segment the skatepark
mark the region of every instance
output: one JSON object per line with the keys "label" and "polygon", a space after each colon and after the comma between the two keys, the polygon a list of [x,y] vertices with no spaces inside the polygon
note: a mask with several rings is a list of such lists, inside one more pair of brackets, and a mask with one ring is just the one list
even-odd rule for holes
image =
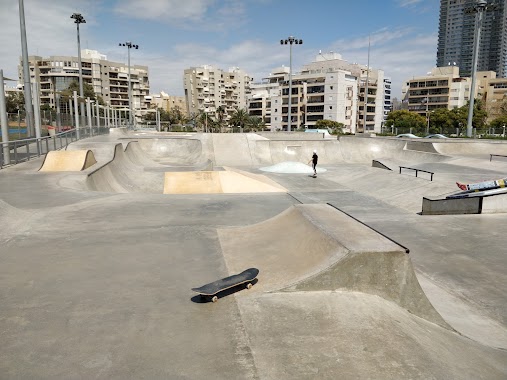
{"label": "skatepark", "polygon": [[[507,193],[476,198],[474,205],[466,200],[449,200],[445,197],[458,192],[456,181],[467,183],[507,177],[507,142],[454,139],[439,141],[369,136],[342,136],[338,139],[303,133],[216,134],[174,133],[112,129],[109,134],[72,142],[66,149],[0,170],[0,332],[0,378],[199,379],[507,379],[507,233]],[[237,288],[220,294],[218,303],[205,302],[191,289],[254,267],[260,271],[252,289]],[[316,149],[319,159],[317,179],[307,164]]]}

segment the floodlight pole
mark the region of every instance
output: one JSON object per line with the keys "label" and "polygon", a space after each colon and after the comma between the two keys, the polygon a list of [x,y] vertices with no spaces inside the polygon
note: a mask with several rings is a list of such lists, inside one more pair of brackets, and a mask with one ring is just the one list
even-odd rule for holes
{"label": "floodlight pole", "polygon": [[486,0],[477,0],[476,5],[470,8],[465,9],[465,13],[471,14],[473,13],[478,14],[477,22],[475,30],[474,44],[473,51],[473,59],[471,76],[472,76],[470,92],[469,110],[468,115],[467,124],[467,128],[466,132],[468,137],[472,137],[473,125],[474,98],[475,97],[476,73],[477,69],[480,40],[482,26],[483,12],[490,10],[494,10],[497,8],[495,4],[488,4]]}
{"label": "floodlight pole", "polygon": [[120,43],[119,46],[126,46],[128,50],[128,86],[129,108],[129,123],[131,127],[133,127],[135,118],[133,118],[133,104],[132,106],[133,101],[132,97],[131,80],[130,58],[130,49],[133,48],[138,49],[139,45],[131,43],[132,42],[128,41],[124,43]]}
{"label": "floodlight pole", "polygon": [[[80,30],[79,25],[82,23],[86,23],[86,21],[82,15],[78,13],[75,13],[69,17],[73,19],[77,27],[77,34],[78,56],[79,78],[79,94],[81,101],[80,105],[81,117],[85,116],[84,92],[83,88],[82,67],[81,55],[80,42]],[[77,108],[76,111],[77,113]]]}
{"label": "floodlight pole", "polygon": [[292,45],[295,44],[303,44],[303,42],[300,38],[299,40],[292,36],[289,36],[288,38],[284,40],[280,40],[280,44],[286,44],[284,45],[290,44],[290,54],[289,81],[288,114],[288,124],[287,131],[291,133],[291,118],[292,96]]}
{"label": "floodlight pole", "polygon": [[29,136],[33,137],[35,133],[34,124],[34,112],[32,100],[31,82],[29,65],[28,56],[27,44],[26,31],[24,9],[24,0],[19,0],[19,14],[20,20],[21,38],[22,52],[23,70],[24,92],[25,107],[27,131]]}

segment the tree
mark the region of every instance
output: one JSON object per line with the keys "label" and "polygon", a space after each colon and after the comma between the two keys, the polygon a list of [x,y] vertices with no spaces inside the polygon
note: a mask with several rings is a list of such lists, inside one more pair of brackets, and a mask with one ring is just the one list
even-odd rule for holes
{"label": "tree", "polygon": [[494,128],[498,130],[502,130],[504,126],[507,126],[507,115],[505,115],[494,119],[489,125],[490,128]]}
{"label": "tree", "polygon": [[317,129],[326,129],[332,133],[332,134],[336,134],[339,135],[343,134],[343,130],[344,124],[340,122],[330,120],[320,119],[322,120],[317,120],[315,125]]}
{"label": "tree", "polygon": [[260,129],[263,130],[265,126],[265,124],[264,120],[260,117],[256,116],[250,116],[248,120],[247,124],[252,130],[257,131]]}
{"label": "tree", "polygon": [[430,120],[429,134],[443,133],[445,134],[454,133],[456,127],[460,125],[456,123],[456,119],[451,111],[446,108],[439,108],[432,111],[429,115]]}
{"label": "tree", "polygon": [[216,121],[220,130],[220,132],[222,132],[222,128],[224,124],[225,114],[225,110],[223,106],[219,106],[216,111],[217,119]]}
{"label": "tree", "polygon": [[[472,126],[476,128],[478,132],[482,131],[486,128],[487,113],[483,100],[478,99],[474,102],[474,106],[472,122]],[[456,108],[451,111],[454,118],[454,124],[455,128],[460,128],[460,133],[465,134],[468,122],[468,117],[470,101],[466,105],[458,108]]]}
{"label": "tree", "polygon": [[392,127],[397,128],[399,133],[408,133],[412,128],[412,133],[417,134],[424,134],[426,129],[427,122],[425,117],[413,112],[405,110],[400,110],[396,111],[393,111],[389,113],[386,119],[385,127]]}
{"label": "tree", "polygon": [[21,113],[24,110],[25,103],[24,98],[24,94],[21,92],[11,92],[13,93],[9,93],[6,97],[6,107],[7,113],[17,113],[19,109]]}
{"label": "tree", "polygon": [[[73,92],[76,91],[79,97],[80,90],[79,89],[79,84],[77,80],[71,82],[67,88],[61,92],[62,101],[66,101],[73,98]],[[89,98],[92,100],[97,100],[101,106],[105,104],[101,96],[95,94],[92,86],[84,81],[83,86],[83,95],[85,99]]]}
{"label": "tree", "polygon": [[249,118],[248,112],[244,109],[238,109],[238,107],[232,115],[231,114],[231,118],[229,121],[232,126],[243,128],[248,124]]}

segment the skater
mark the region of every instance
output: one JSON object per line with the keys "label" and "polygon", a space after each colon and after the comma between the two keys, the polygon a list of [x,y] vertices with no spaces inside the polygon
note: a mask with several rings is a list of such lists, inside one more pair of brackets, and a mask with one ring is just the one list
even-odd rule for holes
{"label": "skater", "polygon": [[309,165],[311,161],[312,162],[312,166],[314,173],[314,178],[317,174],[316,168],[318,161],[318,157],[316,149],[315,151],[314,149],[312,157],[309,161],[308,163]]}
{"label": "skater", "polygon": [[506,187],[507,182],[507,178],[503,179],[501,179],[481,182],[469,184],[465,184],[458,182],[456,182],[456,184],[461,190],[466,191],[477,191],[494,189],[499,188]]}

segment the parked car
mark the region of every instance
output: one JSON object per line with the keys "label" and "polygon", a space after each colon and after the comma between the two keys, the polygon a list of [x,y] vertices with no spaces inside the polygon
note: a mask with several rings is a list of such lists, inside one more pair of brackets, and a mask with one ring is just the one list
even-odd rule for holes
{"label": "parked car", "polygon": [[427,136],[424,137],[427,138],[448,138],[447,136],[440,134],[431,134]]}
{"label": "parked car", "polygon": [[410,133],[405,133],[407,134],[400,134],[395,137],[399,138],[420,138],[420,137]]}

